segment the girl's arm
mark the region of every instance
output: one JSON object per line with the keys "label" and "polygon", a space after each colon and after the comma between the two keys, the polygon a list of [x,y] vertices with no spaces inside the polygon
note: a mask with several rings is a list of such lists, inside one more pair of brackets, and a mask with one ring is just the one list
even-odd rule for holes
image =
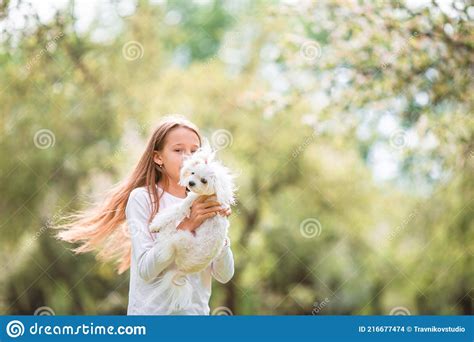
{"label": "girl's arm", "polygon": [[176,228],[176,224],[177,224],[183,221],[183,219],[189,218],[190,214],[190,208],[194,201],[198,197],[194,193],[187,196],[182,203],[176,204],[172,206],[165,209],[154,217],[150,225],[150,232],[158,232],[164,230],[168,228],[168,226],[173,226],[170,228]]}
{"label": "girl's arm", "polygon": [[147,193],[141,189],[134,189],[131,193],[126,208],[126,217],[132,244],[132,256],[136,261],[137,273],[142,279],[148,282],[156,277],[167,267],[172,263],[174,256],[174,251],[168,240],[158,238],[154,241],[148,227],[148,220],[151,210]]}
{"label": "girl's arm", "polygon": [[211,273],[214,278],[221,283],[225,284],[233,277],[234,273],[234,262],[233,255],[232,251],[230,247],[230,240],[227,236],[226,243],[223,249],[219,255],[212,261],[211,266]]}

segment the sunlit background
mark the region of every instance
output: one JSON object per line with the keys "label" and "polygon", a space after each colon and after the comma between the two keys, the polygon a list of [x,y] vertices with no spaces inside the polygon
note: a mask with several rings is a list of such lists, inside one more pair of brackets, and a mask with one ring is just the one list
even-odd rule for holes
{"label": "sunlit background", "polygon": [[228,284],[213,283],[211,313],[236,315],[431,314],[457,315],[474,313],[474,120],[473,115],[474,7],[470,1],[156,1],[0,1],[0,178],[0,302],[1,314],[126,314],[129,274],[116,275],[114,264],[102,264],[91,255],[74,255],[68,245],[55,240],[50,226],[64,215],[85,207],[131,171],[160,117],[178,112],[196,123],[218,151],[218,157],[238,173],[239,199],[232,215],[230,233],[236,268],[234,277]]}

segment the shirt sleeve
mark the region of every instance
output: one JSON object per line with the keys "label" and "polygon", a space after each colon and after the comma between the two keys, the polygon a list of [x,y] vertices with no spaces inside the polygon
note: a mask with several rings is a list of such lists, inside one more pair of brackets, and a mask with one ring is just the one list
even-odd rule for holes
{"label": "shirt sleeve", "polygon": [[174,254],[171,245],[165,240],[159,238],[159,236],[154,240],[149,229],[148,219],[152,208],[146,191],[142,191],[138,188],[132,191],[129,197],[126,208],[126,218],[132,245],[132,256],[136,261],[137,273],[142,279],[148,282],[156,277],[167,267],[173,262]]}
{"label": "shirt sleeve", "polygon": [[214,278],[220,283],[224,284],[231,280],[234,274],[234,260],[232,251],[230,247],[230,241],[227,237],[227,243],[224,247],[220,254],[212,261],[211,266],[211,273]]}

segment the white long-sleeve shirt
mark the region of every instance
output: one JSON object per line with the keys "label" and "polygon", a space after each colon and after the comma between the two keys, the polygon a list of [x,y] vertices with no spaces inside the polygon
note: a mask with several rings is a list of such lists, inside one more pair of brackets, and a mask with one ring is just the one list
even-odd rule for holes
{"label": "white long-sleeve shirt", "polygon": [[[164,315],[166,310],[163,298],[165,294],[156,293],[155,288],[157,282],[168,268],[174,266],[174,258],[166,259],[162,252],[166,247],[167,241],[160,240],[160,233],[150,233],[148,219],[152,209],[148,193],[145,187],[139,187],[131,191],[126,208],[126,217],[129,228],[132,247],[130,277],[129,299],[127,315]],[[229,243],[206,269],[198,273],[186,275],[194,288],[192,301],[197,309],[189,309],[171,312],[171,315],[209,315],[210,311],[209,304],[211,293],[211,281],[213,277],[221,283],[226,283],[231,279],[234,273],[234,262],[233,255]],[[169,193],[157,186],[159,194],[164,193],[160,201],[160,210],[185,200]]]}

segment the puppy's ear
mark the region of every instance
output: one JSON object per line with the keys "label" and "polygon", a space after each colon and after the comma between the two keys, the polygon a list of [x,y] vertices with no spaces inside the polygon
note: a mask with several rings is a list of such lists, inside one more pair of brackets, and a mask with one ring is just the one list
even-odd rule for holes
{"label": "puppy's ear", "polygon": [[202,144],[200,150],[202,152],[204,163],[208,164],[209,163],[215,159],[215,152],[210,144],[208,139],[205,137],[203,137],[202,142]]}
{"label": "puppy's ear", "polygon": [[208,139],[206,138],[208,137],[202,137],[201,145],[200,149],[207,152],[211,152],[212,150],[212,148]]}
{"label": "puppy's ear", "polygon": [[227,207],[235,203],[235,188],[233,179],[234,177],[226,167],[220,166],[215,172],[215,179],[214,183],[216,196],[218,202]]}
{"label": "puppy's ear", "polygon": [[204,159],[204,162],[207,164],[211,162],[215,159],[215,155],[216,153],[217,152],[213,151],[207,154],[206,155]]}

